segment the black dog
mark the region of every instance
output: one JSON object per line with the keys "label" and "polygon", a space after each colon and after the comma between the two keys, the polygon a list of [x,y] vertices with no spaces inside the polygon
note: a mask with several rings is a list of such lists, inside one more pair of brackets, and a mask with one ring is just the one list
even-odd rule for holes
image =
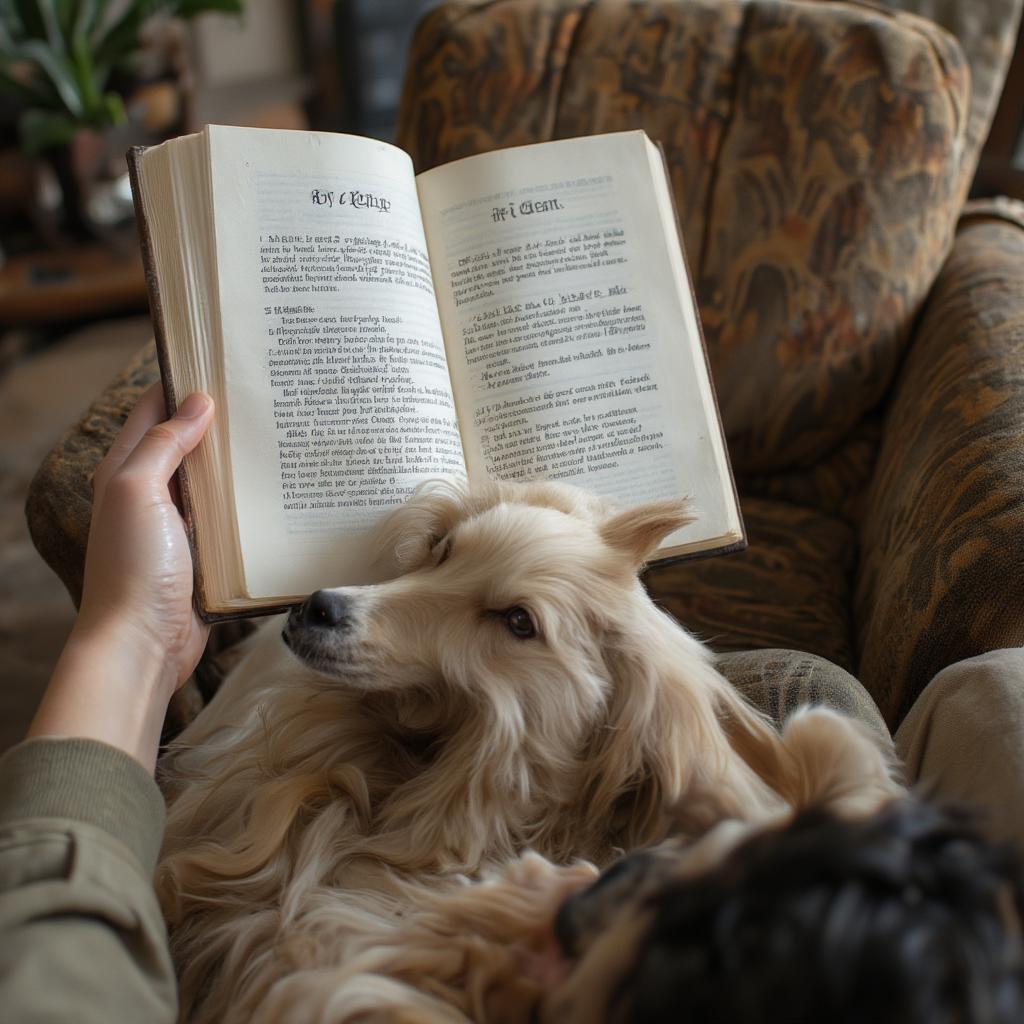
{"label": "black dog", "polygon": [[1007,1024],[1024,1021],[1024,947],[1021,934],[1024,886],[1021,862],[1011,850],[986,842],[965,812],[904,800],[865,821],[847,822],[821,812],[806,813],[784,828],[760,833],[741,842],[708,869],[693,872],[676,843],[629,855],[561,907],[555,931],[568,962],[574,990],[603,988],[606,1024],[661,1024],[680,1021],[722,1024],[821,1024]]}

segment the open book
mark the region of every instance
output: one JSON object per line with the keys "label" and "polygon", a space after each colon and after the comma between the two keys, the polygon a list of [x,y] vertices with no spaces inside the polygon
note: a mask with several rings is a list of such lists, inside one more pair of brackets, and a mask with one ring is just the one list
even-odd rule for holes
{"label": "open book", "polygon": [[128,154],[168,410],[195,389],[206,390],[218,403],[217,423],[181,470],[182,495],[197,568],[197,605],[206,619],[265,613],[300,600],[317,588],[371,581],[375,574],[365,532],[425,478],[562,479],[627,503],[689,495],[700,518],[667,539],[658,559],[742,547],[744,533],[678,232],[668,177],[660,150],[640,131],[543,143],[470,157],[415,176],[407,153],[378,141],[341,135],[210,126],[201,133]]}

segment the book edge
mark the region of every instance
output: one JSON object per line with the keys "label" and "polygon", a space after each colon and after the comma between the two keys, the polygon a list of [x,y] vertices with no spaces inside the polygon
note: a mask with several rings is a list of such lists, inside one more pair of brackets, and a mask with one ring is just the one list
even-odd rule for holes
{"label": "book edge", "polygon": [[619,135],[638,134],[651,138],[644,128],[633,128],[607,132],[600,132],[577,135],[561,138],[552,138],[535,142],[517,143],[506,145],[456,158],[433,166],[422,171],[414,172],[414,176],[418,178],[438,172],[464,162],[503,153],[509,150],[522,150],[566,142],[585,142],[589,140]]}
{"label": "book edge", "polygon": [[[132,145],[127,151],[126,158],[140,245],[156,351],[167,415],[171,416],[176,412],[179,403],[171,371],[162,301],[157,277],[150,230],[143,204],[140,168],[143,155],[149,147]],[[192,488],[183,462],[175,473],[180,500],[180,508],[193,565],[193,604],[198,615],[204,623],[223,621],[219,614],[211,612],[204,575],[199,561]],[[238,617],[231,613],[230,618]]]}
{"label": "book edge", "polygon": [[725,455],[725,463],[735,511],[740,541],[720,549],[709,549],[693,555],[677,556],[681,559],[706,556],[718,553],[723,554],[745,549],[748,545],[746,528],[729,451],[727,437],[722,419],[703,326],[686,248],[681,228],[677,204],[671,182],[671,174],[663,142],[652,140],[661,157],[673,213],[673,224],[678,240],[684,268],[687,287],[695,315],[700,345],[711,393],[715,422],[718,427]]}
{"label": "book edge", "polygon": [[274,603],[266,604],[259,602],[254,602],[245,606],[224,611],[207,611],[197,607],[196,611],[200,618],[205,624],[212,625],[249,618],[266,617],[290,611],[301,604],[301,600],[287,603]]}
{"label": "book edge", "polygon": [[670,555],[660,558],[655,557],[644,565],[643,572],[663,568],[685,562],[695,561],[717,556],[742,552],[749,546],[745,535],[738,540],[730,542],[720,546],[674,555]]}

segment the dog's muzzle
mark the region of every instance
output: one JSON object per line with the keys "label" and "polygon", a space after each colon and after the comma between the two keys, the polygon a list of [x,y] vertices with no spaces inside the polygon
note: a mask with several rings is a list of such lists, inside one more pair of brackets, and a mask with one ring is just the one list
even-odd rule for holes
{"label": "dog's muzzle", "polygon": [[330,590],[317,590],[297,609],[292,611],[291,616],[297,617],[302,626],[312,628],[348,629],[352,624],[353,600],[346,594]]}
{"label": "dog's muzzle", "polygon": [[341,591],[325,589],[316,591],[299,607],[292,609],[282,631],[282,639],[293,653],[312,668],[331,674],[337,667],[337,662],[346,660],[347,649],[355,621],[355,601],[351,596]]}

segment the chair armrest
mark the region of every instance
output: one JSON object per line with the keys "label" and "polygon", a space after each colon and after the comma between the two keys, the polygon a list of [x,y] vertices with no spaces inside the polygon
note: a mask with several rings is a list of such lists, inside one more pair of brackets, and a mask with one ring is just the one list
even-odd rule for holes
{"label": "chair armrest", "polygon": [[861,554],[856,583],[855,610],[860,677],[894,728],[935,673],[953,662],[994,649],[1024,644],[1024,204],[969,204],[952,251],[932,291],[890,400],[879,459],[868,495],[860,536]]}

